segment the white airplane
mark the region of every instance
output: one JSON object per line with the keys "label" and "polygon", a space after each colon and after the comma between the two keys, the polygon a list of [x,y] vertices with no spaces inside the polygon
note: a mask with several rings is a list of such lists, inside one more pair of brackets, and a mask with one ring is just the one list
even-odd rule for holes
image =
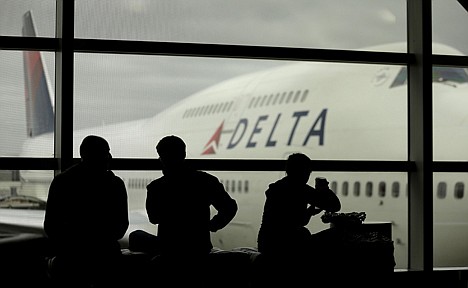
{"label": "white airplane", "polygon": [[[74,147],[78,147],[82,139],[89,134],[101,135],[108,140],[114,157],[156,158],[155,143],[164,136],[171,134],[179,135],[186,141],[188,158],[209,159],[285,159],[291,152],[302,152],[314,159],[368,159],[403,160],[407,158],[407,102],[406,67],[391,65],[337,64],[309,62],[291,64],[236,77],[205,89],[186,98],[153,117],[117,124],[74,131]],[[342,202],[342,212],[365,211],[367,222],[391,222],[396,268],[407,268],[407,173],[364,173],[312,172],[311,183],[316,176],[326,177]],[[468,181],[468,175],[435,173],[434,178],[434,253],[434,267],[468,266],[468,254],[459,252],[468,250],[468,214],[466,197],[456,198],[461,186]],[[256,247],[256,238],[261,219],[265,191],[268,185],[285,174],[281,172],[216,172],[228,191],[238,202],[239,212],[228,227],[212,234],[213,245],[222,249],[231,249],[237,247]],[[468,85],[468,75],[466,69],[447,67],[434,68],[434,123],[435,135],[450,136],[461,148],[442,150],[442,145],[434,145],[434,159],[466,159],[468,155],[465,126]],[[24,143],[22,156],[53,155],[53,101],[40,53],[35,51],[26,51],[25,58],[27,92],[26,97],[28,140]],[[148,222],[144,208],[147,183],[160,175],[160,171],[140,172],[114,171],[125,180],[129,194],[130,226],[128,233],[136,229],[142,229],[155,233],[157,228]],[[0,227],[19,228],[42,233],[43,211],[31,210],[0,209]],[[19,193],[45,199],[52,176],[50,172],[36,171],[21,171],[21,188]],[[368,48],[374,51],[406,51],[406,43],[397,43]],[[440,44],[434,44],[434,54],[462,54],[453,48]],[[313,233],[330,227],[315,216],[309,226]],[[25,15],[25,33],[35,33],[30,12]],[[86,195],[86,201],[92,201],[92,195]],[[445,186],[446,196],[439,197]]]}

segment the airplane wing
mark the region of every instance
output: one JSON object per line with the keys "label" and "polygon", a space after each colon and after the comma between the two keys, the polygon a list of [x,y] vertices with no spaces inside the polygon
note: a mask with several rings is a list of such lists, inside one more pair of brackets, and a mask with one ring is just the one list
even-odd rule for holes
{"label": "airplane wing", "polygon": [[32,233],[43,235],[45,235],[43,229],[43,223],[45,212],[44,210],[13,209],[9,208],[0,208],[0,219],[3,219],[0,223],[0,233],[5,234]]}

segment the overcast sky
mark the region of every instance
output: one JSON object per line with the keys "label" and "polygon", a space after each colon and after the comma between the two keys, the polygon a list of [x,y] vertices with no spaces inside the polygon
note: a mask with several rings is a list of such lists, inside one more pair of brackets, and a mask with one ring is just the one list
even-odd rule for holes
{"label": "overcast sky", "polygon": [[[80,0],[76,2],[75,36],[79,38],[122,39],[253,45],[264,45],[342,49],[358,49],[369,46],[406,40],[406,0],[342,0],[338,1],[322,0],[281,1],[277,0],[227,0],[167,1],[145,0]],[[77,128],[141,118],[150,116],[178,100],[217,82],[244,73],[282,64],[274,61],[185,58],[150,56],[77,54],[75,68],[75,102],[77,113],[75,124]],[[24,108],[24,94],[22,53],[14,51],[0,51],[0,96],[2,100],[0,107],[0,156],[12,156],[18,154],[26,134]],[[55,28],[55,0],[32,1],[0,0],[0,35],[21,36],[22,16],[27,10],[33,10],[38,36],[53,37]],[[433,40],[455,47],[463,53],[468,55],[468,40],[465,30],[468,25],[468,14],[456,0],[433,0]],[[49,74],[53,76],[53,53],[44,53]],[[52,86],[55,80],[50,76]]]}

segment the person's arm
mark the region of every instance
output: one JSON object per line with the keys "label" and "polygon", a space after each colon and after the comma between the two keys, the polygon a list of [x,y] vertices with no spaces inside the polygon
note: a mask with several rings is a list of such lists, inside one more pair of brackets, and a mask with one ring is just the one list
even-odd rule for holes
{"label": "person's arm", "polygon": [[225,227],[235,216],[237,212],[238,208],[237,202],[232,198],[224,188],[223,184],[218,181],[220,180],[214,179],[212,185],[212,203],[213,207],[217,210],[217,214],[213,216],[210,222],[210,231],[215,232]]}
{"label": "person's arm", "polygon": [[152,182],[147,186],[147,190],[145,206],[148,217],[150,223],[155,224],[159,224],[160,219],[159,215],[159,211],[158,202],[159,202],[156,195],[156,189],[154,188],[155,184]]}
{"label": "person's arm", "polygon": [[63,215],[60,215],[60,209],[61,205],[59,197],[60,195],[60,181],[58,178],[54,178],[49,187],[48,195],[45,213],[45,216],[43,224],[44,230],[46,234],[49,238],[57,238],[59,233],[61,232],[61,227],[60,222],[62,218],[63,221]]}
{"label": "person's arm", "polygon": [[115,221],[116,225],[115,234],[116,238],[119,239],[123,238],[129,226],[128,207],[128,197],[125,185],[121,178],[117,177],[116,182],[116,194],[118,198],[116,204],[116,217]]}
{"label": "person's arm", "polygon": [[328,189],[316,189],[317,196],[317,202],[316,206],[328,212],[336,212],[340,210],[341,208],[341,203],[339,199],[335,193],[331,190],[327,188]]}
{"label": "person's arm", "polygon": [[305,218],[302,220],[304,221],[303,226],[307,225],[309,222],[312,216],[314,216],[318,214],[323,211],[323,209],[315,207],[314,205],[308,205],[310,206],[306,209]]}

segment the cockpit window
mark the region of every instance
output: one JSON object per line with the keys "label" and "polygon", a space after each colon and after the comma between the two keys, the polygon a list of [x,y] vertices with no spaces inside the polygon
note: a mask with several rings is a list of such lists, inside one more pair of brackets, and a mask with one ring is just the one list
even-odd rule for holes
{"label": "cockpit window", "polygon": [[[433,82],[441,82],[464,83],[468,83],[468,77],[467,70],[463,68],[451,67],[434,67],[432,75],[433,75]],[[407,67],[402,67],[392,84],[391,83],[390,88],[391,88],[407,84]]]}

